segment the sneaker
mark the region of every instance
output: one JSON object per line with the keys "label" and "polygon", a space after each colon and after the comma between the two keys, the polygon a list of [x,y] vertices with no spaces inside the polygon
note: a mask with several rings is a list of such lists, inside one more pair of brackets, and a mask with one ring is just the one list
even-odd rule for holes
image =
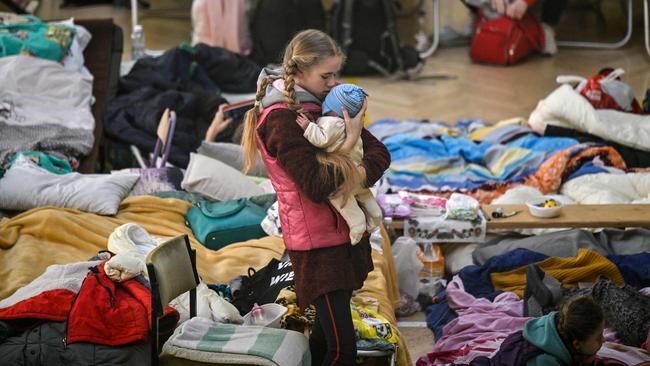
{"label": "sneaker", "polygon": [[555,38],[555,33],[553,28],[549,25],[545,23],[542,23],[542,26],[544,33],[545,44],[542,53],[546,55],[555,55],[557,52],[557,46]]}

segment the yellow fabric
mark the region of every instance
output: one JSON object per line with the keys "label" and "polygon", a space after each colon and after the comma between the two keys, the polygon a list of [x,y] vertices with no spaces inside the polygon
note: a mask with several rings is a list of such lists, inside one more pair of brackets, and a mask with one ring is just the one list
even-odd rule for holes
{"label": "yellow fabric", "polygon": [[525,118],[521,117],[512,117],[514,118],[510,118],[502,120],[496,123],[495,126],[514,125],[526,126],[527,125],[527,121]]}
{"label": "yellow fabric", "polygon": [[481,141],[488,134],[494,130],[505,125],[511,125],[511,124],[524,126],[527,125],[526,120],[520,117],[512,118],[500,121],[493,125],[476,130],[469,135],[469,138],[474,141]]}
{"label": "yellow fabric", "polygon": [[[616,266],[610,261],[596,252],[585,249],[580,249],[576,257],[569,258],[551,257],[537,264],[542,270],[559,281],[566,287],[577,287],[579,282],[595,282],[599,275],[605,276],[617,284],[624,285],[624,279]],[[508,272],[496,273],[491,273],[491,279],[495,289],[503,291],[511,291],[523,298],[523,294],[526,283],[526,277],[527,265]]]}
{"label": "yellow fabric", "polygon": [[510,148],[505,151],[495,163],[490,167],[491,173],[495,176],[501,176],[507,167],[511,164],[520,160],[529,154],[530,150],[519,148]]}
{"label": "yellow fabric", "polygon": [[398,339],[396,335],[393,331],[394,326],[391,325],[389,321],[375,311],[365,308],[355,306],[351,306],[352,317],[354,328],[360,339],[376,339],[385,341],[396,345]]}
{"label": "yellow fabric", "polygon": [[[43,273],[49,265],[70,263],[87,260],[101,250],[107,249],[107,237],[117,226],[130,222],[137,223],[154,236],[166,238],[187,233],[197,253],[197,270],[206,283],[224,283],[239,275],[246,274],[249,267],[260,269],[274,257],[279,259],[284,249],[282,239],[270,237],[230,245],[218,251],[212,251],[199,244],[189,228],[185,224],[185,215],[191,204],[181,200],[156,198],[152,196],[135,196],[124,199],[116,216],[102,216],[69,209],[46,207],[37,208],[0,222],[0,299],[5,298]],[[382,255],[373,250],[374,271],[370,273],[362,289],[358,292],[358,296],[375,298],[380,302],[379,312],[397,328],[394,309],[399,303],[396,274],[390,243],[385,239]],[[402,337],[399,338],[398,365],[412,365],[411,360]],[[387,237],[385,229],[382,234]]]}

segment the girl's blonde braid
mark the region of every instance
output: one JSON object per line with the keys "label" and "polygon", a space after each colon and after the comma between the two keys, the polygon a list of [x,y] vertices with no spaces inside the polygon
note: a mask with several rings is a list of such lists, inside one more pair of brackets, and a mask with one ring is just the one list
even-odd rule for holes
{"label": "girl's blonde braid", "polygon": [[284,93],[285,101],[291,110],[293,110],[299,113],[305,113],[306,111],[298,99],[295,90],[295,82],[294,77],[298,69],[295,60],[291,59],[284,66],[284,74],[285,88]]}
{"label": "girl's blonde braid", "polygon": [[261,101],[265,94],[267,86],[280,77],[267,76],[260,84],[256,93],[254,107],[247,111],[244,120],[244,126],[241,143],[244,154],[244,173],[249,172],[255,164],[257,156],[257,144],[255,132],[255,128],[261,111]]}

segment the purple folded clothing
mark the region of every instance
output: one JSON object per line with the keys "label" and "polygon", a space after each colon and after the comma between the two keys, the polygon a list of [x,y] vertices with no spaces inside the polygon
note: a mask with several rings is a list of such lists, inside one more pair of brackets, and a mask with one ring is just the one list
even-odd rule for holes
{"label": "purple folded clothing", "polygon": [[394,217],[399,218],[410,217],[411,213],[410,205],[404,202],[403,201],[399,194],[379,194],[377,197],[377,201],[382,210],[384,217]]}

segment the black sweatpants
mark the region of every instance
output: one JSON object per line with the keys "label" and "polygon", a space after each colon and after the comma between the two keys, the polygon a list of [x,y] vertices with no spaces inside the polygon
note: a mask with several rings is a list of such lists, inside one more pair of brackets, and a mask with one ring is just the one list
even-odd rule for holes
{"label": "black sweatpants", "polygon": [[350,302],[353,291],[347,290],[337,290],[318,297],[314,302],[316,309],[316,319],[313,326],[309,341],[312,358],[312,365],[318,366],[343,365],[354,365],[356,357],[356,338],[350,308]]}

